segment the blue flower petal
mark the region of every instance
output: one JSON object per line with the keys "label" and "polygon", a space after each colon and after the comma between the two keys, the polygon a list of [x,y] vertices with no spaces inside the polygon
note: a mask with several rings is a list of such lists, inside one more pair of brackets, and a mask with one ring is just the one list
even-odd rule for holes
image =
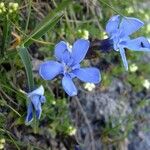
{"label": "blue flower petal", "polygon": [[46,99],[45,98],[44,93],[44,89],[42,85],[40,87],[29,93],[27,93],[27,96],[30,101],[29,102],[27,113],[26,122],[28,124],[32,121],[33,117],[33,109],[35,110],[36,116],[39,120],[40,118],[42,110],[41,105],[43,103],[44,103]]}
{"label": "blue flower petal", "polygon": [[120,26],[119,28],[124,31],[124,34],[128,36],[129,35],[130,35],[135,32],[144,25],[144,23],[138,19],[137,18],[127,17],[123,17],[121,21]]}
{"label": "blue flower petal", "polygon": [[122,58],[123,64],[126,70],[128,70],[128,63],[126,57],[124,48],[120,48],[119,51],[120,49],[121,60]]}
{"label": "blue flower petal", "polygon": [[62,58],[65,51],[68,51],[68,47],[66,42],[62,41],[60,41],[55,47],[55,49],[54,54],[58,61],[62,61]]}
{"label": "blue flower petal", "polygon": [[62,80],[62,85],[65,91],[69,96],[73,96],[77,95],[77,90],[72,80],[69,75],[65,75]]}
{"label": "blue flower petal", "polygon": [[82,39],[78,39],[80,40],[75,41],[73,45],[72,52],[72,58],[74,59],[74,63],[80,63],[85,57],[89,47],[89,43],[90,44],[88,40]]}
{"label": "blue flower petal", "polygon": [[36,118],[39,119],[40,119],[42,111],[42,109],[38,109],[37,111],[36,109]]}
{"label": "blue flower petal", "polygon": [[100,73],[98,69],[93,67],[89,67],[91,68],[82,68],[71,71],[76,75],[77,79],[78,77],[81,81],[86,82],[95,83],[95,84],[100,82],[101,78],[101,77]]}
{"label": "blue flower petal", "polygon": [[130,40],[128,40],[125,46],[126,46],[126,48],[136,51],[146,51],[150,52],[150,44],[148,40],[144,37],[138,37],[138,38]]}
{"label": "blue flower petal", "polygon": [[66,64],[70,63],[71,59],[71,52],[72,50],[71,49],[66,42],[62,41],[58,43],[55,47],[55,51],[53,52],[56,54],[54,54],[58,61],[63,62]]}
{"label": "blue flower petal", "polygon": [[63,68],[62,64],[59,63],[55,61],[46,61],[48,62],[44,62],[44,63],[40,65],[39,72],[40,76],[45,80],[51,80],[55,77],[63,72]]}
{"label": "blue flower petal", "polygon": [[36,116],[39,120],[40,119],[41,111],[42,113],[41,104],[41,96],[39,95],[34,95],[30,97],[30,99],[33,105],[36,112]]}
{"label": "blue flower petal", "polygon": [[111,17],[108,22],[106,26],[106,31],[110,36],[113,32],[114,34],[118,29],[120,21],[120,16],[118,15],[114,15],[116,16]]}
{"label": "blue flower petal", "polygon": [[71,55],[69,51],[65,51],[62,56],[62,62],[64,62],[66,64],[70,64],[71,63],[72,65],[73,59],[72,60]]}
{"label": "blue flower petal", "polygon": [[29,97],[36,94],[39,95],[44,95],[44,89],[42,85],[40,87],[33,91],[27,94],[28,96]]}
{"label": "blue flower petal", "polygon": [[33,119],[33,107],[31,101],[28,106],[27,111],[26,122],[25,120],[26,124],[27,124],[31,123]]}
{"label": "blue flower petal", "polygon": [[38,95],[34,95],[30,97],[30,99],[35,109],[36,110],[40,109],[39,103],[41,103],[40,98],[42,96]]}
{"label": "blue flower petal", "polygon": [[40,96],[40,101],[41,103],[45,103],[46,99],[45,96],[41,95]]}

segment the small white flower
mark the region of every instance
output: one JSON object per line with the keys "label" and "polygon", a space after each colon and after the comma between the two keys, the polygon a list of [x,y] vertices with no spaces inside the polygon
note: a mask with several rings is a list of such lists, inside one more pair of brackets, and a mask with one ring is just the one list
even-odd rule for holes
{"label": "small white flower", "polygon": [[1,140],[0,138],[0,143],[4,144],[5,143],[5,139],[3,137]]}
{"label": "small white flower", "polygon": [[79,34],[81,34],[81,38],[85,39],[89,39],[89,31],[85,29],[81,30],[80,28],[78,31]]}
{"label": "small white flower", "polygon": [[13,3],[11,1],[9,4],[9,7],[12,7],[13,5]]}
{"label": "small white flower", "polygon": [[11,9],[9,9],[9,13],[12,13],[14,11]]}
{"label": "small white flower", "polygon": [[13,6],[14,8],[18,8],[19,7],[18,3],[14,3]]}
{"label": "small white flower", "polygon": [[76,128],[75,128],[71,126],[69,126],[69,135],[75,135],[76,131]]}
{"label": "small white flower", "polygon": [[0,6],[0,8],[3,8],[5,6],[3,1],[2,3],[1,1]]}
{"label": "small white flower", "polygon": [[136,72],[138,70],[138,66],[136,64],[132,64],[129,68],[130,71],[132,72]]}
{"label": "small white flower", "polygon": [[150,88],[150,84],[149,80],[145,79],[143,82],[143,87],[146,87],[144,88],[149,89]]}
{"label": "small white flower", "polygon": [[85,83],[84,88],[89,91],[93,91],[91,90],[95,89],[96,85],[95,87],[95,84],[91,83]]}
{"label": "small white flower", "polygon": [[2,2],[0,4],[0,14],[4,12],[6,12],[5,4]]}
{"label": "small white flower", "polygon": [[134,11],[133,7],[129,7],[126,9],[128,12],[129,13],[134,13]]}
{"label": "small white flower", "polygon": [[10,2],[9,5],[9,13],[16,12],[17,11],[19,6],[18,3],[16,3]]}
{"label": "small white flower", "polygon": [[0,149],[4,149],[4,144],[0,144]]}
{"label": "small white flower", "polygon": [[109,38],[107,37],[109,36],[105,33],[107,32],[102,32],[102,37],[105,39]]}
{"label": "small white flower", "polygon": [[147,27],[147,31],[150,32],[150,24],[148,24]]}
{"label": "small white flower", "polygon": [[85,39],[89,39],[89,31],[87,30],[83,30],[83,38]]}
{"label": "small white flower", "polygon": [[145,14],[144,16],[146,21],[149,21],[150,17],[148,14]]}
{"label": "small white flower", "polygon": [[12,7],[14,10],[15,12],[17,10],[19,6],[18,3],[14,3]]}
{"label": "small white flower", "polygon": [[54,99],[52,102],[53,105],[56,105],[56,101]]}

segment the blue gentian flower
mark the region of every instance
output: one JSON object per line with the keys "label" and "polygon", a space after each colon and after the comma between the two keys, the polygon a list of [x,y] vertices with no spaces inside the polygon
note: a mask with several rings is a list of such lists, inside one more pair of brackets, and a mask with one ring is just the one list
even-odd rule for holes
{"label": "blue gentian flower", "polygon": [[73,96],[77,95],[77,90],[72,80],[72,79],[76,77],[82,81],[85,82],[95,83],[95,84],[100,82],[101,79],[99,70],[93,67],[87,68],[80,68],[80,62],[84,59],[89,47],[89,42],[88,40],[80,39],[76,41],[75,41],[71,49],[66,42],[62,41],[58,43],[55,47],[54,55],[58,61],[52,61],[54,60],[47,61],[40,65],[39,72],[40,76],[45,80],[50,80],[54,79],[57,75],[63,75],[62,81],[62,85],[65,91],[69,96]]}
{"label": "blue gentian flower", "polygon": [[40,87],[33,91],[29,93],[27,93],[27,96],[29,100],[28,108],[27,111],[26,124],[29,124],[33,119],[33,109],[35,110],[36,118],[39,119],[40,119],[41,113],[42,111],[41,104],[45,102],[44,89],[42,85]]}
{"label": "blue gentian flower", "polygon": [[144,37],[140,37],[133,39],[132,40],[129,36],[133,33],[137,31],[139,29],[144,25],[144,23],[138,19],[130,17],[125,17],[121,18],[121,16],[117,15],[115,16],[113,16],[108,22],[106,26],[106,32],[108,33],[110,40],[114,41],[113,42],[113,46],[114,50],[119,51],[120,51],[120,53],[125,69],[128,70],[128,65],[125,54],[125,48],[130,49],[136,51],[149,51],[150,53],[150,44],[146,38]]}

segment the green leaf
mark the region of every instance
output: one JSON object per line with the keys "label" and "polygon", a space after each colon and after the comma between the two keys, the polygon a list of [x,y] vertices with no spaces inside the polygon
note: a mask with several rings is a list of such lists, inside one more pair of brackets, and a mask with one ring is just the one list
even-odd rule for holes
{"label": "green leaf", "polygon": [[64,1],[60,4],[59,4],[57,8],[51,12],[49,12],[49,13],[43,20],[35,29],[31,34],[30,36],[26,38],[23,42],[23,45],[26,47],[32,44],[33,42],[32,38],[33,39],[37,39],[43,36],[46,32],[54,27],[63,15],[65,8],[69,7],[67,6],[73,1],[69,0],[62,0]]}
{"label": "green leaf", "polygon": [[32,91],[34,88],[34,80],[32,70],[32,65],[30,56],[28,51],[25,47],[22,47],[18,48],[19,52],[19,56],[20,56],[25,68],[27,76],[28,83],[29,89],[29,91]]}

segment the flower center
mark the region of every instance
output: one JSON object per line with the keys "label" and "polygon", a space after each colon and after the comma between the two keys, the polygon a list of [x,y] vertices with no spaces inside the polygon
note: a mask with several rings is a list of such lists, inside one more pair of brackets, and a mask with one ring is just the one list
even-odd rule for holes
{"label": "flower center", "polygon": [[64,73],[70,73],[72,70],[72,68],[64,63],[63,62],[64,69]]}

